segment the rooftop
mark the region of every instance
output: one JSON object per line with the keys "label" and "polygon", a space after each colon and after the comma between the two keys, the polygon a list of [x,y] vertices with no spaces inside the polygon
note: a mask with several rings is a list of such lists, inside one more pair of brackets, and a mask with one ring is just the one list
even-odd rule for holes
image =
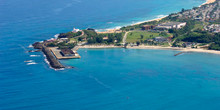
{"label": "rooftop", "polygon": [[182,24],[184,22],[170,22],[166,23],[160,24],[160,26],[170,26]]}

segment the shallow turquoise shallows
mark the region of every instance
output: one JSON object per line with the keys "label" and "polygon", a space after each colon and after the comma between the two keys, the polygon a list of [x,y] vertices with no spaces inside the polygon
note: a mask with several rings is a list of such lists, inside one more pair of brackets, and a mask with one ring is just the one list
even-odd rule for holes
{"label": "shallow turquoise shallows", "polygon": [[[187,53],[176,57],[172,56],[179,51],[167,50],[149,50],[127,49],[81,49],[78,51],[82,58],[75,60],[62,60],[63,65],[70,65],[76,67],[73,69],[66,69],[62,71],[56,71],[49,68],[42,53],[26,53],[32,48],[27,48],[33,42],[51,38],[58,33],[70,31],[74,27],[82,29],[89,28],[104,29],[116,27],[151,19],[181,10],[183,8],[187,9],[202,4],[206,0],[0,0],[0,98],[0,110],[187,110],[219,110],[220,106],[220,55],[201,53]],[[24,62],[28,60],[32,60],[37,64]]]}

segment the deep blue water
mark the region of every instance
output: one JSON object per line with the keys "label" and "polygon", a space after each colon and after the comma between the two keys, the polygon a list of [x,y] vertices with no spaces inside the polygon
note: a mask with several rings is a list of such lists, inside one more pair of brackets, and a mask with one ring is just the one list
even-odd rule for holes
{"label": "deep blue water", "polygon": [[[171,110],[200,109],[209,110],[211,109],[218,110],[220,106],[220,72],[219,65],[220,55],[200,53],[192,53],[181,55],[177,57],[172,56],[178,51],[168,50],[140,50],[130,49],[126,50],[122,49],[80,49],[79,52],[82,58],[77,60],[66,60],[60,61],[66,65],[70,65],[76,67],[75,69],[68,69],[61,71],[57,71],[50,69],[44,59],[42,53],[26,53],[28,44],[50,38],[57,33],[70,31],[74,27],[84,29],[89,27],[99,29],[112,28],[158,17],[160,15],[166,15],[172,12],[176,12],[184,8],[190,8],[201,4],[206,0],[112,0],[110,1],[104,0],[25,0],[0,0],[0,82],[0,110],[46,110],[50,109],[57,110],[63,109],[72,110],[107,110],[120,109],[131,110],[162,109]],[[24,60],[33,60],[38,64],[34,65],[27,65]],[[30,57],[30,55],[40,55],[36,57]]]}

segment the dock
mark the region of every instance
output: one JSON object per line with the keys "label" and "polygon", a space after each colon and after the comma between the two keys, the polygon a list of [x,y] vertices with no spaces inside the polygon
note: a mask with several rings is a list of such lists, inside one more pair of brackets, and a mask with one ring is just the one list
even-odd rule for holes
{"label": "dock", "polygon": [[42,51],[46,56],[47,60],[48,60],[50,65],[51,65],[52,68],[59,69],[64,68],[66,67],[62,65],[54,56],[51,52],[50,49],[46,48],[48,47],[42,46]]}
{"label": "dock", "polygon": [[78,59],[82,57],[77,53],[75,49],[73,51],[77,54],[69,56],[63,56],[60,52],[62,51],[56,47],[51,47],[49,48],[50,50],[53,54],[58,60],[67,59]]}

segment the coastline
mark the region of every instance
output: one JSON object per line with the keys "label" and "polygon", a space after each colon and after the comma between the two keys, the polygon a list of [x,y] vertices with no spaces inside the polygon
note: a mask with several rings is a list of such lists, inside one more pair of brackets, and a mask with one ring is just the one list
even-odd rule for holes
{"label": "coastline", "polygon": [[[142,45],[138,46],[132,46],[134,47],[128,46],[127,49],[154,49],[169,50],[175,50],[183,52],[192,52],[205,53],[216,54],[220,55],[220,51],[214,50],[210,50],[198,48],[199,49],[193,48],[195,49],[191,48],[185,48],[175,47],[171,47],[155,46],[149,46]],[[84,46],[79,46],[79,48],[84,49],[100,49],[115,48],[123,48],[123,46],[106,45],[86,45]]]}
{"label": "coastline", "polygon": [[205,0],[207,1],[199,6],[200,7],[204,5],[212,3],[216,1],[217,0]]}
{"label": "coastline", "polygon": [[[207,53],[216,54],[220,55],[220,51],[214,50],[200,49],[202,48],[197,49],[189,48],[184,48],[174,47],[170,47],[154,46],[138,46],[130,47],[130,46],[126,48],[131,49],[159,49],[172,50],[176,50],[184,52],[194,52]],[[120,46],[106,45],[84,45],[86,46],[81,46],[78,48],[88,48],[93,49],[108,48],[124,48]],[[129,26],[139,25],[140,24],[153,21],[158,21],[168,16],[169,15],[165,15],[165,16],[158,18],[150,20],[143,21],[128,25]],[[107,29],[107,31],[101,32],[97,32],[100,33],[114,33],[120,30],[121,29],[116,28],[114,29]],[[201,6],[215,2],[217,0],[205,0],[207,1],[199,6],[200,8]]]}
{"label": "coastline", "polygon": [[133,47],[126,47],[129,49],[155,49],[170,50],[177,50],[183,52],[192,52],[205,53],[216,54],[220,55],[220,51],[214,50],[201,49],[200,47],[199,49],[193,48],[187,48],[173,47],[169,47],[155,46],[135,46]]}
{"label": "coastline", "polygon": [[82,46],[79,46],[79,48],[85,48],[94,49],[98,49],[111,48],[123,48],[123,46],[107,45],[86,45]]}
{"label": "coastline", "polygon": [[[165,15],[165,16],[153,19],[149,20],[142,21],[132,24],[126,26],[132,26],[137,25],[148,22],[154,21],[158,21],[162,20],[162,19],[167,17],[169,15]],[[97,33],[115,33],[121,30],[119,29],[121,28],[115,28],[111,29],[106,29],[106,31],[100,32],[97,31]]]}
{"label": "coastline", "polygon": [[[153,19],[149,20],[142,21],[128,25],[126,26],[131,26],[138,25],[144,23],[153,21],[157,21],[162,20],[162,19],[167,17],[169,15],[165,15],[165,16]],[[97,33],[114,33],[121,30],[119,29],[121,28],[114,28],[110,29],[106,29],[106,31],[101,32],[97,31]],[[215,2],[217,0],[206,0],[206,2],[198,6],[198,7],[202,7],[201,6]]]}

